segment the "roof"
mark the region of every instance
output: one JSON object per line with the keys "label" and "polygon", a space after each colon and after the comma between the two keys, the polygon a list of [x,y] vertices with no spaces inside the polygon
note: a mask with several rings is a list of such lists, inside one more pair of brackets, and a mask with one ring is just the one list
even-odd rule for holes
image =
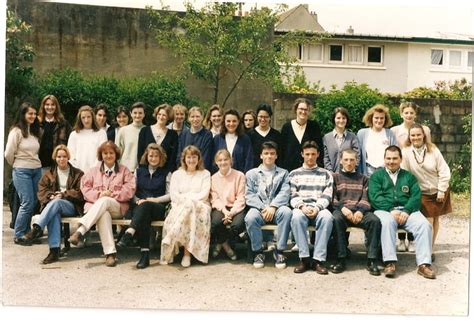
{"label": "roof", "polygon": [[275,28],[276,31],[281,31],[291,29],[291,31],[308,31],[325,32],[324,28],[318,23],[316,14],[310,13],[308,9],[308,5],[303,5],[301,4],[279,15],[279,21],[276,23]]}

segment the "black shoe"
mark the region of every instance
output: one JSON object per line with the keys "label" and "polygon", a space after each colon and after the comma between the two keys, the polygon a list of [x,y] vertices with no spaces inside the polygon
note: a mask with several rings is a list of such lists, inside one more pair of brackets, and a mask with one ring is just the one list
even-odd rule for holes
{"label": "black shoe", "polygon": [[29,232],[25,234],[24,238],[30,241],[31,243],[40,244],[39,238],[43,236],[43,231],[39,225],[35,224],[33,224],[33,229],[29,231]]}
{"label": "black shoe", "polygon": [[149,255],[149,251],[141,251],[141,257],[139,261],[136,265],[137,269],[143,269],[149,266],[150,262]]}
{"label": "black shoe", "polygon": [[59,260],[59,256],[60,252],[59,248],[50,248],[50,251],[48,255],[42,262],[44,264],[49,264],[55,262],[56,262]]}
{"label": "black shoe", "polygon": [[14,238],[14,243],[18,245],[25,246],[31,246],[32,244],[31,240],[25,238],[25,237],[22,237],[18,238]]}
{"label": "black shoe", "polygon": [[330,270],[332,273],[337,274],[341,273],[346,270],[346,265],[344,260],[339,259],[335,265],[331,265]]}
{"label": "black shoe", "polygon": [[367,269],[371,275],[378,276],[382,275],[375,261],[369,261],[367,264]]}
{"label": "black shoe", "polygon": [[133,236],[129,233],[125,233],[117,244],[117,246],[123,248],[130,247],[133,243]]}

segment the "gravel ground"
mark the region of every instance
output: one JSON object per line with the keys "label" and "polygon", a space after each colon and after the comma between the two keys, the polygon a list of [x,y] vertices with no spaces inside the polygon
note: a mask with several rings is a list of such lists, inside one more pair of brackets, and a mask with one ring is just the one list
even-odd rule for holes
{"label": "gravel ground", "polygon": [[348,262],[348,270],[340,275],[330,274],[322,277],[311,271],[304,274],[293,274],[293,268],[297,262],[297,254],[288,252],[289,267],[283,271],[274,268],[272,260],[268,254],[265,269],[256,270],[244,260],[245,248],[238,248],[240,259],[233,264],[222,257],[205,265],[194,262],[190,268],[184,269],[178,264],[163,266],[158,264],[158,254],[154,251],[150,268],[142,271],[134,268],[140,252],[134,248],[119,252],[119,265],[114,268],[105,267],[97,234],[93,238],[93,245],[84,249],[72,249],[60,262],[45,266],[39,263],[49,253],[46,238],[42,238],[42,244],[25,247],[12,244],[13,232],[8,226],[10,214],[4,206],[2,271],[3,285],[1,297],[4,306],[76,307],[83,308],[129,308],[170,310],[250,311],[282,312],[378,314],[464,316],[468,315],[469,267],[469,218],[450,216],[442,217],[441,228],[436,249],[436,261],[434,266],[438,275],[436,280],[424,279],[416,273],[415,255],[411,253],[400,253],[396,279],[370,276],[365,269],[365,255],[362,245],[364,235],[360,232],[353,232],[350,238],[352,257]]}

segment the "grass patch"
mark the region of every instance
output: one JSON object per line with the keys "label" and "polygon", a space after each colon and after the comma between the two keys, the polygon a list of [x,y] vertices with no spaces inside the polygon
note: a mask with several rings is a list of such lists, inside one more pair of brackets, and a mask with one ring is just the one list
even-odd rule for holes
{"label": "grass patch", "polygon": [[453,211],[452,215],[469,218],[470,216],[471,211],[470,202],[470,194],[469,192],[466,192],[462,193],[451,193],[451,202],[453,210]]}

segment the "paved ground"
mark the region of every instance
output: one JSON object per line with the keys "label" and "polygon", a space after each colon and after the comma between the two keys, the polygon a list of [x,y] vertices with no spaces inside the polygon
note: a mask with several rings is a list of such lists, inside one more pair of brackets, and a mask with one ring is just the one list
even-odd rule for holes
{"label": "paved ground", "polygon": [[[142,272],[134,267],[140,253],[137,248],[119,252],[119,265],[114,268],[105,267],[97,235],[93,245],[84,249],[73,248],[60,262],[45,266],[39,263],[47,255],[48,249],[45,237],[42,244],[26,247],[14,245],[12,241],[13,232],[8,226],[10,215],[7,211],[3,219],[3,262],[2,269],[3,285],[1,297],[4,306],[28,306],[102,308],[121,308],[244,311],[381,314],[464,316],[468,314],[469,260],[469,219],[452,216],[444,216],[436,253],[435,267],[439,277],[435,280],[425,279],[416,274],[415,255],[410,253],[399,254],[398,275],[395,279],[388,279],[383,276],[373,277],[364,269],[365,261],[362,245],[363,234],[355,231],[351,236],[351,248],[353,252],[347,271],[339,275],[320,276],[313,272],[294,274],[293,269],[297,261],[296,253],[288,253],[290,267],[284,270],[275,270],[272,260],[268,258],[264,269],[256,270],[243,259],[231,263],[223,258],[212,261],[207,265],[195,263],[188,269],[184,269],[178,264],[164,266],[158,265],[158,253],[153,253],[152,265]],[[239,255],[245,256],[245,249],[239,247]]]}

